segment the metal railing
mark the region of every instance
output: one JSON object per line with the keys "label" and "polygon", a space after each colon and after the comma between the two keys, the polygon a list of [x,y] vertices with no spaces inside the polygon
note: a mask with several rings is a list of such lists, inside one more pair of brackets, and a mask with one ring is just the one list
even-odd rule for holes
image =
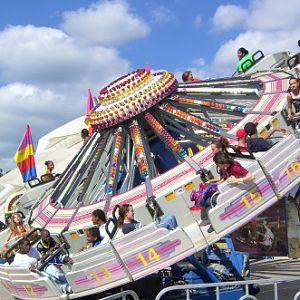
{"label": "metal railing", "polygon": [[101,300],[114,300],[116,299],[127,300],[127,296],[131,296],[133,300],[139,300],[139,298],[137,294],[132,290],[126,290],[121,292],[120,292],[116,294],[111,295],[104,298],[98,299]]}
{"label": "metal railing", "polygon": [[[291,277],[275,279],[265,279],[242,281],[224,282],[216,283],[194,284],[172,286],[165,288],[159,292],[155,299],[156,300],[160,300],[165,294],[169,292],[180,291],[185,291],[186,296],[185,300],[191,300],[191,294],[198,290],[208,288],[210,289],[215,288],[216,300],[220,300],[220,292],[225,288],[229,288],[233,289],[235,287],[243,287],[245,292],[246,293],[237,300],[244,300],[248,299],[257,300],[259,299],[249,293],[249,285],[273,285],[274,290],[274,300],[278,300],[278,284],[287,282],[300,281],[300,276],[295,277]],[[294,296],[293,300],[300,300],[300,289]]]}

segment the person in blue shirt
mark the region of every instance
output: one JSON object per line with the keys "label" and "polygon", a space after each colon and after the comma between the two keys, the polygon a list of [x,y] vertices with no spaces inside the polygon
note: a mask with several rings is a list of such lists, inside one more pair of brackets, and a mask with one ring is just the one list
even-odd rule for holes
{"label": "person in blue shirt", "polygon": [[266,151],[270,149],[273,146],[272,143],[266,140],[268,138],[276,132],[281,132],[285,135],[289,135],[290,133],[289,131],[283,128],[275,128],[270,131],[264,138],[258,136],[257,127],[258,123],[249,122],[245,124],[244,129],[249,137],[247,140],[248,151],[253,152],[257,152]]}
{"label": "person in blue shirt", "polygon": [[87,242],[80,250],[81,251],[83,251],[100,245],[103,239],[100,234],[99,228],[97,227],[92,227],[85,230],[85,231]]}
{"label": "person in blue shirt", "polygon": [[90,245],[91,247],[95,247],[99,245],[100,245],[101,242],[103,238],[101,237],[99,229],[96,227],[91,227],[93,228],[89,228],[86,233],[87,241]]}
{"label": "person in blue shirt", "polygon": [[[118,224],[124,234],[127,234],[133,231],[142,227],[143,225],[139,222],[134,219],[134,213],[133,206],[129,204],[125,204],[120,207],[119,211],[119,215]],[[171,214],[169,214],[162,217],[159,221],[158,227],[162,227],[171,230],[175,229],[178,226],[177,223],[175,216]]]}

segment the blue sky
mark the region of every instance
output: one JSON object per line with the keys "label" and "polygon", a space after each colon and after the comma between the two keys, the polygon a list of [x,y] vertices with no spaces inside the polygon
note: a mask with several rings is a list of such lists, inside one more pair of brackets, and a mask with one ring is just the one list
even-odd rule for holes
{"label": "blue sky", "polygon": [[87,91],[89,87],[95,97],[101,88],[117,76],[144,66],[148,62],[153,69],[167,69],[179,77],[184,70],[191,69],[195,75],[204,78],[230,75],[234,72],[236,61],[236,50],[240,47],[245,47],[253,52],[260,49],[266,54],[284,50],[297,51],[297,41],[300,37],[298,0],[275,1],[271,0],[224,1],[176,0],[153,1],[136,0],[91,1],[86,0],[2,0],[0,4],[0,115],[0,168],[8,169],[15,167],[12,158],[25,129],[25,124],[30,123],[34,141],[37,142],[40,137],[64,123],[84,114]]}

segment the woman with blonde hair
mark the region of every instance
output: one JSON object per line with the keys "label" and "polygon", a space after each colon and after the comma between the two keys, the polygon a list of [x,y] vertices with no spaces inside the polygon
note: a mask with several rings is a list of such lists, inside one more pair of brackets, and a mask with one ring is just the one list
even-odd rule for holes
{"label": "woman with blonde hair", "polygon": [[24,223],[20,214],[18,213],[13,213],[10,218],[9,227],[9,231],[8,235],[6,239],[6,244],[10,239],[14,238],[18,239],[24,236],[25,236],[25,234],[29,232],[30,228],[27,224]]}

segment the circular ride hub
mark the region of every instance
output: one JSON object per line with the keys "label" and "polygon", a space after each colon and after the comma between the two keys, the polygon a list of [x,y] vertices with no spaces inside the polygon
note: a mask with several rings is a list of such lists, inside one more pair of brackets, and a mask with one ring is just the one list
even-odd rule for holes
{"label": "circular ride hub", "polygon": [[[111,83],[100,91],[97,105],[87,117],[87,122],[93,127],[94,133],[89,142],[82,150],[77,161],[73,161],[61,177],[51,197],[53,203],[59,203],[66,208],[76,207],[79,203],[87,205],[105,201],[115,195],[123,193],[144,182],[148,198],[156,195],[150,180],[185,161],[196,171],[200,171],[201,166],[191,157],[206,147],[219,136],[224,136],[234,141],[236,136],[227,132],[256,104],[261,87],[260,81],[249,77],[238,79],[227,79],[219,81],[201,82],[178,84],[173,74],[166,71],[151,73],[150,68],[137,70],[121,77]],[[108,212],[110,203],[104,208]]]}

